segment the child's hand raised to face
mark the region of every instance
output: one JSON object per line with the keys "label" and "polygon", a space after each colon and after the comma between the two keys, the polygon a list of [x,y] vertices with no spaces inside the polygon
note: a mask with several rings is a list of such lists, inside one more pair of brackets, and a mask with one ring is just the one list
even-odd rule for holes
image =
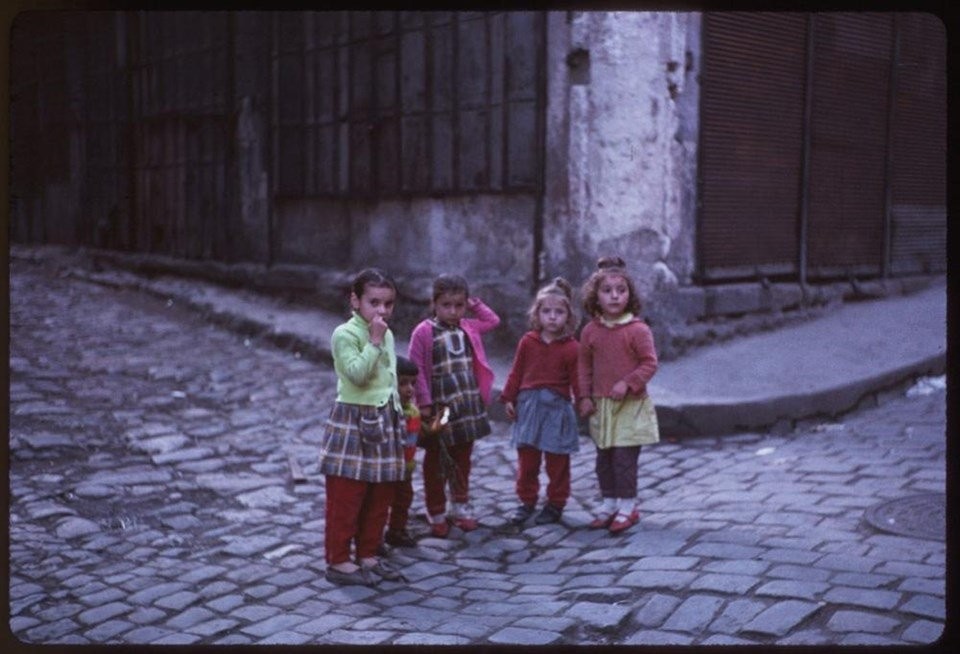
{"label": "child's hand raised to face", "polygon": [[388,329],[388,325],[382,316],[376,315],[371,320],[369,324],[370,341],[373,345],[378,346],[382,344],[384,336]]}

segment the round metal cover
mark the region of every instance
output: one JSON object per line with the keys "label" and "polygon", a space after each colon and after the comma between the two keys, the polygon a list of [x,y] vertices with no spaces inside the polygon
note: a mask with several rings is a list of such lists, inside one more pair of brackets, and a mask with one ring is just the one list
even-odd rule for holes
{"label": "round metal cover", "polygon": [[946,506],[945,493],[926,493],[887,501],[866,509],[865,516],[866,521],[879,530],[900,535],[933,540],[945,540],[945,512]]}

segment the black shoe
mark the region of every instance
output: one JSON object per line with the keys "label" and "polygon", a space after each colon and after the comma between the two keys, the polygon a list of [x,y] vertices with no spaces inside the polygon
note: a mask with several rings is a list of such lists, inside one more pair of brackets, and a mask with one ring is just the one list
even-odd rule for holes
{"label": "black shoe", "polygon": [[378,579],[369,574],[368,570],[361,567],[352,572],[345,572],[329,567],[325,570],[325,577],[327,581],[339,585],[355,585],[374,586],[378,583]]}
{"label": "black shoe", "polygon": [[414,547],[417,545],[417,541],[409,533],[406,529],[401,529],[397,530],[391,529],[386,532],[384,539],[386,543],[393,547]]}
{"label": "black shoe", "polygon": [[524,523],[528,518],[532,516],[535,510],[535,505],[520,504],[515,510],[510,519],[510,523],[517,525]]}
{"label": "black shoe", "polygon": [[539,525],[546,524],[556,523],[560,521],[562,513],[562,509],[548,503],[543,508],[539,514],[535,517],[535,523]]}

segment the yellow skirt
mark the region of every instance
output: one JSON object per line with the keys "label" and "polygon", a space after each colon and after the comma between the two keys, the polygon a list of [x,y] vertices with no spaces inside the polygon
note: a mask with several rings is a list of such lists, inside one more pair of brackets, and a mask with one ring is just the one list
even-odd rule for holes
{"label": "yellow skirt", "polygon": [[589,419],[590,434],[599,449],[605,449],[616,446],[632,446],[658,443],[660,439],[655,407],[650,397],[638,398],[630,397],[620,401],[609,398],[594,398],[596,411]]}

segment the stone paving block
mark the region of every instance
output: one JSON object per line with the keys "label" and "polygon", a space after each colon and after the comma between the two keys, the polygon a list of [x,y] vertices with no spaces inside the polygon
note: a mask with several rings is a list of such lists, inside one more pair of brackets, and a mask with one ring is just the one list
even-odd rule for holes
{"label": "stone paving block", "polygon": [[127,615],[126,618],[135,624],[144,625],[152,623],[166,617],[167,613],[154,607],[139,607]]}
{"label": "stone paving block", "polygon": [[185,633],[172,633],[161,637],[151,642],[150,644],[159,646],[180,645],[190,645],[196,643],[201,640],[201,637],[197,635]]}
{"label": "stone paving block", "polygon": [[696,565],[700,560],[699,558],[686,556],[649,556],[640,559],[629,566],[629,570],[688,570]]}
{"label": "stone paving block", "polygon": [[233,633],[214,642],[215,645],[247,645],[253,643],[253,639],[238,633]]}
{"label": "stone paving block", "polygon": [[70,617],[75,615],[85,608],[83,605],[75,603],[59,603],[42,610],[36,612],[35,615],[46,622],[53,622],[65,617]]}
{"label": "stone paving block", "polygon": [[767,596],[806,599],[814,599],[827,590],[831,585],[821,582],[811,582],[792,580],[775,580],[766,583],[756,589],[755,594],[759,596]]}
{"label": "stone paving block", "polygon": [[692,590],[710,590],[722,593],[740,595],[744,594],[757,584],[761,582],[759,578],[751,576],[743,575],[710,573],[699,576],[689,585]]}
{"label": "stone paving block", "polygon": [[834,573],[828,570],[813,568],[808,566],[788,565],[778,565],[767,571],[766,576],[782,579],[791,579],[800,581],[819,582],[827,581]]}
{"label": "stone paving block", "polygon": [[634,613],[634,620],[640,624],[649,627],[655,627],[661,625],[674,609],[681,601],[680,599],[672,596],[661,594],[653,594],[645,604]]}
{"label": "stone paving block", "polygon": [[146,605],[151,604],[156,600],[173,594],[187,587],[187,584],[176,582],[167,582],[148,586],[141,590],[134,593],[127,598],[127,601],[135,604]]}
{"label": "stone paving block", "polygon": [[772,549],[763,553],[760,557],[762,559],[780,563],[809,564],[821,558],[822,554],[815,552],[791,549]]}
{"label": "stone paving block", "polygon": [[174,630],[188,630],[199,623],[207,621],[214,617],[215,613],[203,607],[192,607],[184,611],[175,615],[164,624]]}
{"label": "stone paving block", "polygon": [[53,622],[45,623],[28,629],[25,634],[24,641],[30,643],[46,644],[61,638],[67,634],[72,632],[78,628],[77,623],[68,618],[62,618]]}
{"label": "stone paving block", "polygon": [[918,577],[935,579],[944,578],[945,572],[943,567],[897,561],[888,561],[883,563],[876,568],[875,572],[879,574],[887,574],[908,577]]}
{"label": "stone paving block", "polygon": [[331,632],[320,640],[324,643],[334,643],[348,645],[375,645],[383,643],[394,636],[396,632],[379,630],[380,631],[371,630],[357,631],[346,629],[338,629]]}
{"label": "stone paving block", "polygon": [[631,606],[604,604],[592,602],[579,602],[574,604],[565,612],[564,616],[575,618],[595,628],[602,629],[608,629],[616,627],[624,621],[631,611]]}
{"label": "stone paving block", "polygon": [[189,591],[181,591],[161,598],[153,603],[157,606],[173,610],[181,610],[193,603],[199,598],[199,594]]}
{"label": "stone paving block", "polygon": [[[882,564],[881,560],[870,557],[853,556],[842,554],[829,554],[812,563],[813,566],[830,570],[869,573]],[[879,569],[875,572],[882,573],[883,571]]]}
{"label": "stone paving block", "polygon": [[901,636],[903,640],[916,643],[925,644],[929,644],[935,642],[943,635],[945,628],[944,624],[925,620],[917,620],[904,630]]}
{"label": "stone paving block", "polygon": [[663,625],[664,629],[673,631],[698,632],[711,622],[715,614],[725,601],[716,597],[704,595],[694,595],[684,600],[682,604],[673,612]]}
{"label": "stone paving block", "polygon": [[349,624],[355,622],[355,617],[333,613],[329,613],[317,618],[296,625],[292,627],[295,631],[312,636],[322,635]]}
{"label": "stone paving block", "polygon": [[161,638],[173,634],[171,630],[153,626],[144,626],[130,631],[124,634],[124,642],[130,644],[145,644],[154,643]]}
{"label": "stone paving block", "polygon": [[294,613],[283,613],[243,627],[242,626],[241,631],[246,634],[261,638],[266,637],[273,633],[293,627],[309,620],[309,617]]}
{"label": "stone paving block", "polygon": [[136,626],[130,622],[119,620],[109,620],[94,627],[83,634],[90,642],[104,643],[112,639],[122,633],[132,629]]}
{"label": "stone paving block", "polygon": [[841,586],[835,586],[823,595],[823,599],[834,604],[848,604],[865,607],[888,610],[896,606],[902,597],[901,593],[891,591],[857,588]]}
{"label": "stone paving block", "polygon": [[674,633],[661,631],[643,630],[631,634],[619,644],[626,645],[688,645],[694,642],[693,637],[685,634]]}
{"label": "stone paving block", "polygon": [[785,600],[772,605],[761,612],[741,629],[741,633],[756,633],[777,636],[783,636],[796,627],[819,609],[818,604],[796,600]]}
{"label": "stone paving block", "polygon": [[270,635],[256,641],[256,644],[261,646],[266,645],[301,645],[310,641],[311,637],[308,635],[288,630],[284,630]]}
{"label": "stone paving block", "polygon": [[309,588],[303,587],[296,587],[280,594],[268,600],[268,603],[278,606],[287,607],[299,606],[301,602],[315,595],[315,591]]}
{"label": "stone paving block", "polygon": [[260,599],[275,595],[277,592],[277,587],[268,583],[263,583],[243,589],[244,595],[256,599]]}
{"label": "stone paving block", "polygon": [[667,589],[678,591],[688,587],[693,580],[697,577],[697,573],[684,571],[636,571],[628,573],[619,581],[623,585],[653,589]]}
{"label": "stone paving block", "polygon": [[186,574],[178,575],[178,580],[187,584],[194,585],[221,575],[227,571],[226,567],[213,565],[203,565],[192,570]]}
{"label": "stone paving block", "polygon": [[900,607],[901,611],[941,620],[945,620],[945,603],[944,599],[927,595],[916,595],[910,599]]}
{"label": "stone paving block", "polygon": [[717,634],[709,637],[702,641],[701,645],[708,646],[745,646],[756,645],[756,642],[741,638],[737,638],[723,634]]}
{"label": "stone paving block", "polygon": [[724,543],[699,543],[685,550],[685,555],[690,555],[702,557],[712,557],[724,559],[755,559],[761,556],[765,551],[763,548]]}
{"label": "stone paving block", "polygon": [[898,590],[936,596],[943,597],[945,593],[945,579],[939,579],[907,578],[898,586]]}
{"label": "stone paving block", "polygon": [[216,618],[193,625],[185,630],[189,632],[207,638],[235,628],[239,623],[238,621],[226,618]]}
{"label": "stone paving block", "polygon": [[245,601],[242,596],[233,594],[231,594],[206,602],[205,606],[218,612],[225,613],[231,611],[237,607],[243,605]]}
{"label": "stone paving block", "polygon": [[516,627],[508,627],[492,634],[489,638],[490,643],[504,644],[527,645],[548,645],[557,642],[562,639],[560,633],[539,629],[531,629]]}
{"label": "stone paving block", "polygon": [[887,586],[890,582],[894,581],[895,577],[889,575],[885,575],[853,573],[835,573],[831,579],[832,584],[866,588],[879,588],[883,586]]}
{"label": "stone paving block", "polygon": [[469,645],[471,641],[468,638],[451,634],[444,634],[424,633],[419,632],[415,633],[407,633],[400,636],[393,641],[392,645],[408,645],[412,646],[419,645],[425,646],[434,645],[440,646],[449,645]]}
{"label": "stone paving block", "polygon": [[709,630],[726,634],[739,633],[744,626],[766,608],[766,603],[751,599],[738,599],[729,602],[721,613],[709,626]]}
{"label": "stone paving block", "polygon": [[111,602],[126,596],[127,594],[116,588],[104,588],[103,590],[90,594],[77,594],[79,600],[88,606],[96,606]]}
{"label": "stone paving block", "polygon": [[251,622],[259,622],[267,619],[279,613],[280,609],[271,606],[257,605],[240,607],[230,613],[231,617],[239,618]]}
{"label": "stone paving block", "polygon": [[106,621],[117,616],[130,612],[132,607],[125,603],[117,602],[113,602],[108,604],[92,608],[82,612],[77,617],[78,620],[87,625],[91,625]]}
{"label": "stone paving block", "polygon": [[889,633],[901,623],[896,619],[862,611],[840,610],[835,613],[827,623],[827,627],[836,632],[854,632]]}

